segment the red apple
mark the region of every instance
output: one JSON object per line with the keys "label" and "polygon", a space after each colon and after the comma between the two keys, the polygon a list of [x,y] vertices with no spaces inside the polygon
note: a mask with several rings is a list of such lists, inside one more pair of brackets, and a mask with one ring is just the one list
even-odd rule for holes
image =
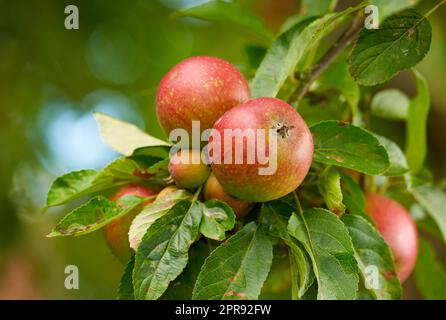
{"label": "red apple", "polygon": [[[132,212],[120,218],[115,219],[103,228],[103,232],[106,243],[114,255],[124,264],[131,258],[132,252],[128,238],[128,231],[133,220],[139,212]],[[155,191],[146,187],[138,185],[129,185],[122,188],[115,194],[111,198],[112,201],[116,202],[126,196],[133,196],[148,197],[158,194]],[[151,200],[146,202],[148,203],[153,201]]]}
{"label": "red apple", "polygon": [[375,223],[378,230],[388,244],[393,254],[399,279],[402,283],[409,277],[415,265],[418,251],[418,234],[417,229],[411,217],[403,206],[396,202],[381,195],[373,194],[369,194],[366,198],[366,211]]}
{"label": "red apple", "polygon": [[[256,202],[268,201],[282,197],[296,189],[302,182],[309,170],[313,157],[313,140],[309,128],[301,117],[292,106],[281,100],[274,98],[257,98],[240,105],[228,111],[215,123],[208,147],[212,170],[225,190],[239,199]],[[234,134],[225,137],[225,134],[230,128]],[[265,154],[267,158],[261,159]],[[244,158],[240,161],[240,155]],[[269,160],[268,164],[264,161]]]}
{"label": "red apple", "polygon": [[216,120],[228,110],[248,100],[250,95],[248,85],[242,74],[230,63],[219,58],[204,56],[196,56],[184,60],[175,66],[164,76],[159,85],[157,93],[156,104],[157,117],[162,127],[168,135],[174,128],[184,128],[191,134],[192,120],[200,121],[201,130],[211,128]]}
{"label": "red apple", "polygon": [[240,200],[232,196],[224,190],[222,186],[217,179],[214,174],[211,174],[206,182],[203,192],[204,198],[205,200],[209,200],[214,199],[222,201],[229,205],[233,210],[238,219],[244,216],[252,209],[253,205],[251,202]]}

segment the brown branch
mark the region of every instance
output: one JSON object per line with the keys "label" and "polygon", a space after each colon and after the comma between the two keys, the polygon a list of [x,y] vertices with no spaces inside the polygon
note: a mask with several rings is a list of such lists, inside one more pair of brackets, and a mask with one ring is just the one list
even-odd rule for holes
{"label": "brown branch", "polygon": [[298,103],[299,103],[308,92],[313,82],[321,75],[346,47],[347,47],[355,40],[359,33],[361,29],[363,22],[362,16],[357,16],[353,21],[349,28],[340,37],[336,42],[324,56],[320,59],[320,63],[311,70],[309,75],[306,80],[305,84],[294,91],[289,100]]}

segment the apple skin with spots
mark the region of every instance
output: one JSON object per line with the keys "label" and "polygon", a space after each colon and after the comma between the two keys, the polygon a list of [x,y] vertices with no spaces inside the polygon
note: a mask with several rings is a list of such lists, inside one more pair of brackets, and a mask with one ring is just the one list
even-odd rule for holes
{"label": "apple skin with spots", "polygon": [[415,266],[418,252],[418,232],[415,224],[411,217],[405,208],[395,201],[381,195],[373,194],[366,195],[366,211],[375,223],[378,230],[389,246],[393,254],[398,276],[402,283],[409,277]]}
{"label": "apple skin with spots", "polygon": [[[211,160],[211,168],[220,183],[230,194],[240,199],[255,202],[264,202],[280,198],[295,190],[302,182],[307,174],[311,165],[313,157],[313,139],[310,131],[305,122],[295,109],[284,101],[274,98],[256,98],[227,111],[215,124],[213,128],[221,138],[215,140],[212,134],[209,140],[209,156]],[[239,144],[233,136],[228,138],[233,140],[225,142],[224,129],[239,130],[243,131],[247,129],[255,130],[264,129],[267,137],[265,143],[259,143],[255,137],[255,162],[249,164],[247,154],[247,143]],[[269,159],[277,159],[275,172],[271,174],[260,174],[258,170],[269,166],[259,162],[258,154],[268,155]],[[232,150],[243,149],[243,163],[235,163],[233,152],[225,152],[225,144],[231,145],[232,142]],[[271,129],[277,143],[276,155],[270,148],[269,134]],[[214,158],[216,154],[221,160],[219,164]],[[232,155],[233,159],[226,159]]]}
{"label": "apple skin with spots", "polygon": [[193,189],[197,188],[201,185],[204,184],[210,173],[210,167],[202,162],[200,150],[181,150],[172,156],[169,162],[168,169],[177,187],[184,189]]}
{"label": "apple skin with spots", "polygon": [[[120,218],[113,220],[103,228],[103,233],[105,241],[113,254],[124,264],[128,262],[134,252],[130,247],[128,236],[129,229],[132,222],[135,217],[139,212],[137,210],[136,212],[132,212]],[[157,191],[151,189],[140,185],[128,185],[118,190],[111,198],[114,203],[127,196],[133,196],[148,197],[156,195]],[[146,204],[151,202],[154,200],[148,200]]]}
{"label": "apple skin with spots", "polygon": [[162,79],[157,90],[156,105],[157,117],[162,128],[168,135],[173,129],[182,128],[191,133],[192,121],[200,121],[200,127],[202,131],[211,128],[216,120],[228,110],[248,100],[250,96],[249,86],[242,74],[229,62],[215,57],[201,56],[195,56],[184,60],[173,67]]}
{"label": "apple skin with spots", "polygon": [[213,199],[222,201],[229,205],[233,210],[237,218],[242,218],[252,209],[254,204],[250,202],[243,200],[238,199],[232,196],[227,192],[224,189],[214,174],[211,173],[204,187],[203,191],[203,195],[205,200],[209,200]]}

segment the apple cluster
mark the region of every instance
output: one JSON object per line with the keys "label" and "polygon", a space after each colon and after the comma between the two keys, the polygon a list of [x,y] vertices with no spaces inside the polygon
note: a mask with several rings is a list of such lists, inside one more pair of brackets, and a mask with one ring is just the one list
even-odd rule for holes
{"label": "apple cluster", "polygon": [[[200,149],[181,150],[171,156],[168,167],[172,180],[178,188],[199,191],[204,200],[217,199],[225,202],[232,208],[237,218],[241,218],[251,211],[255,203],[269,201],[283,197],[293,191],[302,183],[310,168],[313,158],[313,141],[311,133],[305,122],[296,110],[287,103],[279,99],[267,97],[251,99],[248,83],[240,72],[231,63],[215,57],[198,56],[186,59],[175,66],[163,77],[158,88],[156,102],[156,110],[159,123],[167,134],[172,130],[180,128],[192,132],[192,121],[199,121],[201,130],[211,129],[219,133],[222,138],[218,141],[208,140],[209,150],[219,151],[224,161],[205,163]],[[418,238],[416,229],[405,209],[395,202],[378,195],[368,195],[366,210],[374,222],[393,252],[400,280],[404,281],[412,271],[416,259]],[[225,130],[259,130],[272,131],[277,142],[273,150],[266,144],[258,148],[276,159],[276,169],[274,174],[260,175],[258,169],[264,165],[259,159],[248,162],[246,146],[243,147],[243,162],[233,162],[233,153],[227,153],[223,146],[230,145],[235,147],[234,137],[225,136]],[[131,253],[128,242],[127,231],[134,216],[126,216],[106,226],[104,232],[106,240],[114,253],[124,261],[128,260]],[[126,195],[150,196],[156,194],[157,190],[132,185],[122,188],[112,199],[116,201]]]}
{"label": "apple cluster", "polygon": [[[205,183],[203,196],[225,201],[232,205],[239,217],[252,207],[248,203],[269,201],[280,198],[291,192],[299,186],[308,172],[313,158],[313,141],[309,128],[295,109],[284,101],[273,98],[262,98],[250,99],[249,85],[243,76],[233,65],[219,58],[198,56],[186,59],[171,69],[160,82],[156,100],[157,116],[162,127],[167,133],[180,127],[192,134],[192,121],[199,121],[201,130],[211,129],[221,137],[219,141],[209,138],[208,149],[220,153],[221,161],[217,162],[210,160],[210,169],[201,161],[188,161],[194,156],[202,160],[198,153],[202,150],[182,150],[170,160],[169,169],[173,179],[179,188],[196,188]],[[272,132],[278,143],[273,150],[268,144],[256,145],[258,153],[268,154],[270,159],[274,158],[277,163],[273,174],[259,174],[259,168],[264,165],[258,157],[248,162],[247,144],[237,145],[234,136],[224,135],[229,130],[243,132]],[[232,152],[228,153],[223,147],[229,145],[241,148],[242,161],[234,161]],[[186,161],[177,161],[177,156]]]}

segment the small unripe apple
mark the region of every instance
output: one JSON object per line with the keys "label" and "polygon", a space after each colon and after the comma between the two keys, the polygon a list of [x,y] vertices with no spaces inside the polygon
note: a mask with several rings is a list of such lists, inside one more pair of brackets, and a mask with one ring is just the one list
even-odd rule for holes
{"label": "small unripe apple", "polygon": [[373,194],[369,194],[366,198],[366,211],[375,223],[378,230],[391,249],[395,262],[398,276],[401,282],[404,282],[410,275],[415,265],[418,251],[418,233],[415,224],[405,208],[395,201],[381,195]]}
{"label": "small unripe apple", "polygon": [[184,60],[172,68],[162,79],[157,90],[156,105],[157,117],[162,127],[168,135],[173,129],[182,128],[191,133],[192,121],[200,121],[201,130],[211,128],[216,120],[228,110],[248,100],[250,95],[248,84],[241,73],[229,62],[215,57],[201,56],[196,56]]}
{"label": "small unripe apple", "polygon": [[222,201],[229,205],[233,210],[237,218],[241,218],[247,214],[253,207],[253,203],[235,198],[225,191],[214,174],[211,174],[206,182],[203,192],[204,198],[205,200],[209,200],[214,199]]}
{"label": "small unripe apple", "polygon": [[208,177],[210,173],[210,167],[204,163],[201,158],[201,154],[199,150],[180,150],[170,158],[169,162],[168,169],[175,183],[179,188],[188,189],[194,189],[198,187],[204,183]]}
{"label": "small unripe apple", "polygon": [[[106,243],[114,255],[124,264],[131,258],[132,252],[128,238],[128,231],[133,220],[139,212],[132,212],[122,217],[114,220],[108,224],[103,228],[103,232]],[[149,197],[158,194],[155,191],[146,187],[138,185],[129,185],[120,189],[111,198],[115,203],[126,196],[132,196]],[[147,203],[152,202],[150,199]]]}
{"label": "small unripe apple", "polygon": [[[281,100],[274,98],[256,98],[227,111],[215,124],[209,142],[209,154],[212,170],[225,190],[239,199],[255,202],[263,202],[272,200],[282,197],[296,189],[301,183],[307,174],[313,158],[313,141],[311,133],[305,122],[292,106]],[[226,135],[231,129],[234,134]]]}

